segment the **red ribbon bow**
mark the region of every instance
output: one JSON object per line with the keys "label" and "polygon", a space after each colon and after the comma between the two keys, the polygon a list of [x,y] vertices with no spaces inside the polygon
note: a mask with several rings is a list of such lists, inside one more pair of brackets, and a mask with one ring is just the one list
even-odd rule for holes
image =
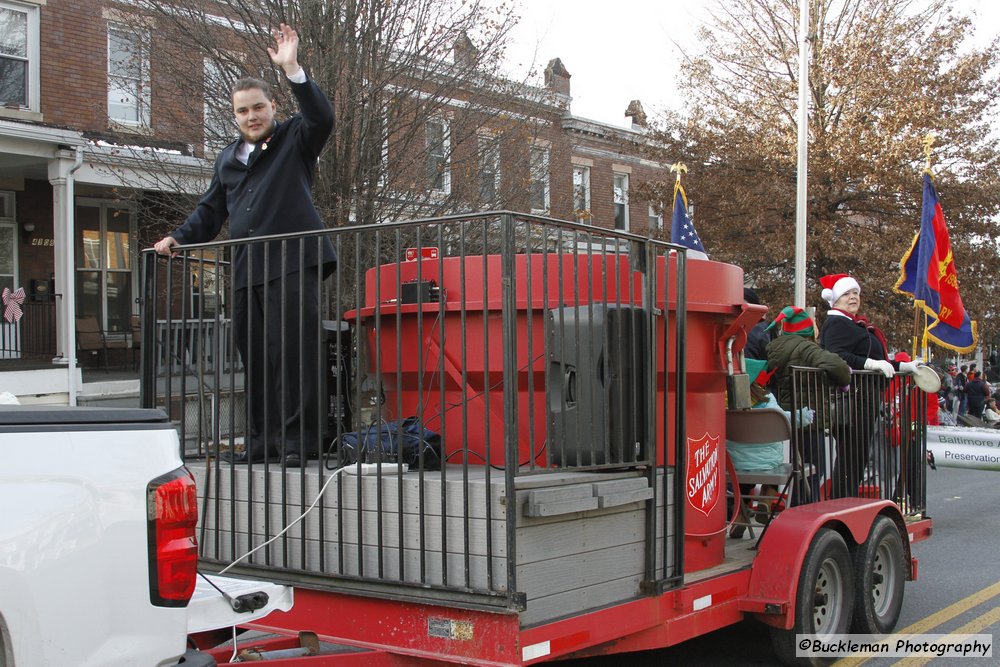
{"label": "red ribbon bow", "polygon": [[25,299],[25,294],[23,286],[12,292],[9,288],[4,287],[2,295],[2,299],[4,306],[4,317],[6,321],[11,323],[19,321],[23,314],[21,306]]}

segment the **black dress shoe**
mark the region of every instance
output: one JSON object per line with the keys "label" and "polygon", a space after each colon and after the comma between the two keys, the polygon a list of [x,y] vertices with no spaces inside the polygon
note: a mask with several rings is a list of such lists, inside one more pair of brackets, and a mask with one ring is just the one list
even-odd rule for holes
{"label": "black dress shoe", "polygon": [[250,453],[244,452],[234,454],[231,450],[220,453],[220,459],[227,462],[231,462],[235,464],[239,464],[271,462],[276,462],[281,459],[278,455],[269,453],[265,454],[259,454],[255,452]]}
{"label": "black dress shoe", "polygon": [[302,463],[301,457],[298,452],[290,452],[285,455],[284,460],[284,465],[289,468],[297,468],[301,467]]}

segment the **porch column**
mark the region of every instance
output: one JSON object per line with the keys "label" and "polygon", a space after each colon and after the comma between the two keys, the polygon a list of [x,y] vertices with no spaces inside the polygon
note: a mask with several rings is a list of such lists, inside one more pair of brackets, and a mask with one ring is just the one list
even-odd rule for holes
{"label": "porch column", "polygon": [[53,189],[54,256],[54,273],[56,289],[56,335],[58,363],[66,364],[67,368],[68,404],[72,406],[77,404],[78,387],[77,382],[78,374],[76,352],[75,317],[75,271],[73,266],[75,217],[73,174],[82,163],[82,150],[60,149],[48,164],[48,177]]}

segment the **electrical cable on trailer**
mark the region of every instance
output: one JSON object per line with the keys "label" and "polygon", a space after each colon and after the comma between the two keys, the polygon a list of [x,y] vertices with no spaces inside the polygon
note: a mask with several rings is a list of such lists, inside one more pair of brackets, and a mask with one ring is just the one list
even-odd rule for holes
{"label": "electrical cable on trailer", "polygon": [[338,468],[328,478],[312,503],[306,510],[274,536],[236,559],[217,573],[220,575],[224,574],[230,569],[259,550],[269,545],[283,535],[308,515],[315,507],[324,494],[330,483],[347,468]]}
{"label": "electrical cable on trailer", "polygon": [[[274,536],[236,559],[220,571],[218,575],[223,575],[234,566],[259,550],[269,545],[283,535],[308,515],[316,506],[333,480],[347,468],[339,468],[328,478],[312,503],[306,510]],[[234,624],[232,628],[234,649],[229,662],[234,662],[238,656],[237,628]],[[213,583],[212,585],[218,589],[223,596],[233,604],[231,598]],[[247,596],[264,595],[266,604],[266,594],[260,593],[252,593]],[[233,607],[235,611],[242,613],[242,611]],[[253,609],[247,609],[243,611],[253,611]]]}
{"label": "electrical cable on trailer", "polygon": [[[335,453],[335,447],[339,444],[340,436],[336,436],[326,451],[324,466],[329,471],[339,470],[344,468],[333,468],[329,464]],[[424,423],[424,428],[435,419],[439,420],[450,411],[462,406],[462,401],[453,404],[428,418]],[[503,385],[503,379],[463,400],[467,402],[481,397]],[[449,459],[459,453],[474,454],[486,463],[485,457],[474,451],[456,450],[442,458],[446,464]],[[519,368],[518,372],[524,371],[537,361],[545,356],[544,353],[538,355]],[[535,455],[535,460],[543,454],[547,445],[547,440]],[[487,463],[492,468],[498,470],[505,470],[504,466]],[[519,466],[530,465],[530,461],[519,462]],[[381,418],[379,422],[388,424],[387,419]],[[431,383],[437,370],[437,368],[431,374]],[[373,421],[369,427],[374,427],[378,424]],[[423,402],[423,395],[419,400]]]}

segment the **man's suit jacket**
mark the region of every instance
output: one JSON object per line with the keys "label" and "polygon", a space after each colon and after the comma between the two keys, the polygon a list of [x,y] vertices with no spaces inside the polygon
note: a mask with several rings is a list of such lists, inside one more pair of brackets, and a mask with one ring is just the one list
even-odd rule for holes
{"label": "man's suit jacket", "polygon": [[318,156],[332,131],[334,123],[333,111],[329,101],[314,82],[308,80],[302,83],[289,82],[300,107],[300,113],[277,125],[272,134],[257,144],[246,165],[235,157],[242,138],[225,147],[217,157],[210,186],[186,221],[172,235],[182,244],[209,242],[218,235],[224,223],[228,220],[231,240],[247,239],[247,243],[236,243],[233,258],[233,278],[236,288],[263,284],[286,273],[294,273],[303,267],[322,266],[324,275],[328,275],[336,266],[337,256],[328,237],[314,235],[298,240],[260,242],[254,240],[268,235],[322,230],[326,229],[312,201],[312,188]]}

